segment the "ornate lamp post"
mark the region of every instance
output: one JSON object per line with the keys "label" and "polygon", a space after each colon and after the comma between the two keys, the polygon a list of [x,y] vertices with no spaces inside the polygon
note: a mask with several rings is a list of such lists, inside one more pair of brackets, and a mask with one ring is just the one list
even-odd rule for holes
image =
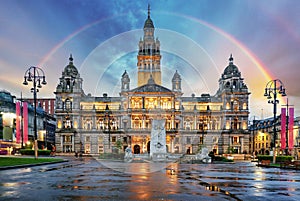
{"label": "ornate lamp post", "polygon": [[[277,162],[276,161],[276,152],[275,154],[276,146],[276,141],[277,137],[276,128],[276,121],[277,105],[279,102],[278,98],[277,100],[277,95],[280,94],[282,95],[280,96],[286,96],[285,88],[283,84],[279,79],[275,79],[268,82],[266,86],[264,96],[266,96],[269,104],[273,104],[273,113],[274,117],[273,126],[273,134],[274,132],[273,141],[273,146],[272,144],[273,152],[273,163]],[[273,95],[273,100],[271,100],[272,98]]]}
{"label": "ornate lamp post", "polygon": [[111,139],[111,124],[110,126],[111,120],[111,112],[108,105],[106,105],[105,111],[105,115],[107,119],[108,131],[108,135],[109,139],[108,142],[109,148],[109,152],[111,152],[111,141],[110,143]]}
{"label": "ornate lamp post", "polygon": [[33,87],[31,89],[32,94],[33,92],[34,104],[34,144],[35,156],[36,160],[38,156],[37,148],[38,150],[37,141],[37,121],[36,108],[37,94],[39,91],[38,87],[39,88],[42,88],[42,85],[46,85],[47,83],[45,79],[45,75],[43,70],[41,68],[32,66],[28,69],[27,69],[24,75],[24,80],[23,85],[28,85],[28,82],[32,82],[33,83]]}

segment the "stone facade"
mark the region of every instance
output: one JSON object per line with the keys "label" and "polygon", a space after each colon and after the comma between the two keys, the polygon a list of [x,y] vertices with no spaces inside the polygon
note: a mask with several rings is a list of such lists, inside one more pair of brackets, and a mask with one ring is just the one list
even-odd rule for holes
{"label": "stone facade", "polygon": [[137,64],[138,74],[138,87],[130,89],[130,78],[126,70],[121,77],[120,97],[110,97],[103,93],[102,97],[86,95],[82,89],[83,80],[73,62],[72,55],[69,59],[69,64],[65,67],[55,92],[56,96],[56,105],[55,112],[57,119],[56,142],[57,151],[67,152],[80,151],[93,154],[113,152],[118,149],[124,150],[130,145],[134,154],[150,153],[150,137],[153,119],[165,119],[166,141],[167,152],[174,153],[196,153],[202,147],[207,147],[209,151],[213,151],[217,154],[232,152],[237,153],[249,153],[249,142],[248,119],[249,112],[248,99],[250,94],[238,68],[233,62],[233,56],[229,57],[229,64],[225,69],[219,80],[219,88],[215,95],[203,94],[198,97],[194,95],[187,97],[183,96],[180,74],[176,71],[171,79],[172,89],[161,86],[160,49],[160,41],[154,39],[154,26],[149,13],[144,25],[144,37],[139,42],[138,60]]}

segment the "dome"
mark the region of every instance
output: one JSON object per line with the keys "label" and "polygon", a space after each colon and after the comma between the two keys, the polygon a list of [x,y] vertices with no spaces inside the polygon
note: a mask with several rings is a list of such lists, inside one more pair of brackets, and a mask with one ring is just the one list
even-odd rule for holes
{"label": "dome", "polygon": [[230,75],[240,75],[240,73],[237,66],[233,64],[233,59],[232,54],[229,59],[229,64],[225,69],[223,75],[227,76]]}
{"label": "dome", "polygon": [[73,60],[72,55],[70,55],[69,62],[69,64],[65,67],[64,71],[64,75],[66,76],[70,76],[77,77],[78,73],[78,72],[77,68],[73,65]]}
{"label": "dome", "polygon": [[145,22],[144,27],[145,28],[154,28],[154,26],[153,22],[149,16]]}

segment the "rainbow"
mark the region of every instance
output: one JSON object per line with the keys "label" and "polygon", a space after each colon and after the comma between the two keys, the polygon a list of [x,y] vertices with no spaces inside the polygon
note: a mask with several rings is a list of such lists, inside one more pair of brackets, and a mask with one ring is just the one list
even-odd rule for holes
{"label": "rainbow", "polygon": [[[169,12],[162,12],[165,14],[177,16],[193,21],[207,27],[212,30],[221,35],[230,41],[234,44],[249,58],[251,62],[253,62],[258,69],[263,75],[267,80],[272,80],[274,79],[272,74],[259,58],[252,52],[242,43],[239,41],[234,37],[221,29],[220,28],[200,19],[189,16],[182,14],[175,13]],[[81,27],[73,33],[69,35],[65,38],[47,53],[39,63],[39,66],[43,66],[51,57],[52,55],[66,43],[79,34],[84,31],[96,25],[105,21],[110,20],[114,18],[126,15],[127,14],[120,14],[110,17],[104,18],[94,21],[91,23]],[[285,100],[283,100],[280,96],[281,101],[285,103]]]}

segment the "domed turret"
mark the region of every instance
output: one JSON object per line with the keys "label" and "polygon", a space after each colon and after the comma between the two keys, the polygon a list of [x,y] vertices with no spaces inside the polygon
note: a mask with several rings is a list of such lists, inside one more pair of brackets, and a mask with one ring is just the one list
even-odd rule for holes
{"label": "domed turret", "polygon": [[77,69],[73,64],[73,62],[72,53],[69,58],[69,63],[65,68],[63,74],[64,76],[68,76],[77,77],[79,74]]}
{"label": "domed turret", "polygon": [[57,88],[56,92],[68,92],[68,93],[72,92],[79,93],[83,93],[82,88],[82,78],[80,78],[80,75],[77,69],[74,65],[73,62],[73,60],[72,53],[69,58],[69,64],[65,67],[63,72],[62,73],[62,77],[60,78],[60,82],[57,86]]}
{"label": "domed turret", "polygon": [[172,91],[181,92],[181,77],[177,71],[177,69],[173,76],[172,81]]}
{"label": "domed turret", "polygon": [[239,71],[237,66],[233,64],[233,58],[231,53],[229,60],[229,64],[225,69],[223,75],[221,76],[225,78],[236,77],[240,77],[241,75],[240,71]]}
{"label": "domed turret", "polygon": [[122,85],[121,87],[121,91],[128,91],[130,88],[130,79],[128,74],[126,70],[125,71],[122,76],[121,81]]}

